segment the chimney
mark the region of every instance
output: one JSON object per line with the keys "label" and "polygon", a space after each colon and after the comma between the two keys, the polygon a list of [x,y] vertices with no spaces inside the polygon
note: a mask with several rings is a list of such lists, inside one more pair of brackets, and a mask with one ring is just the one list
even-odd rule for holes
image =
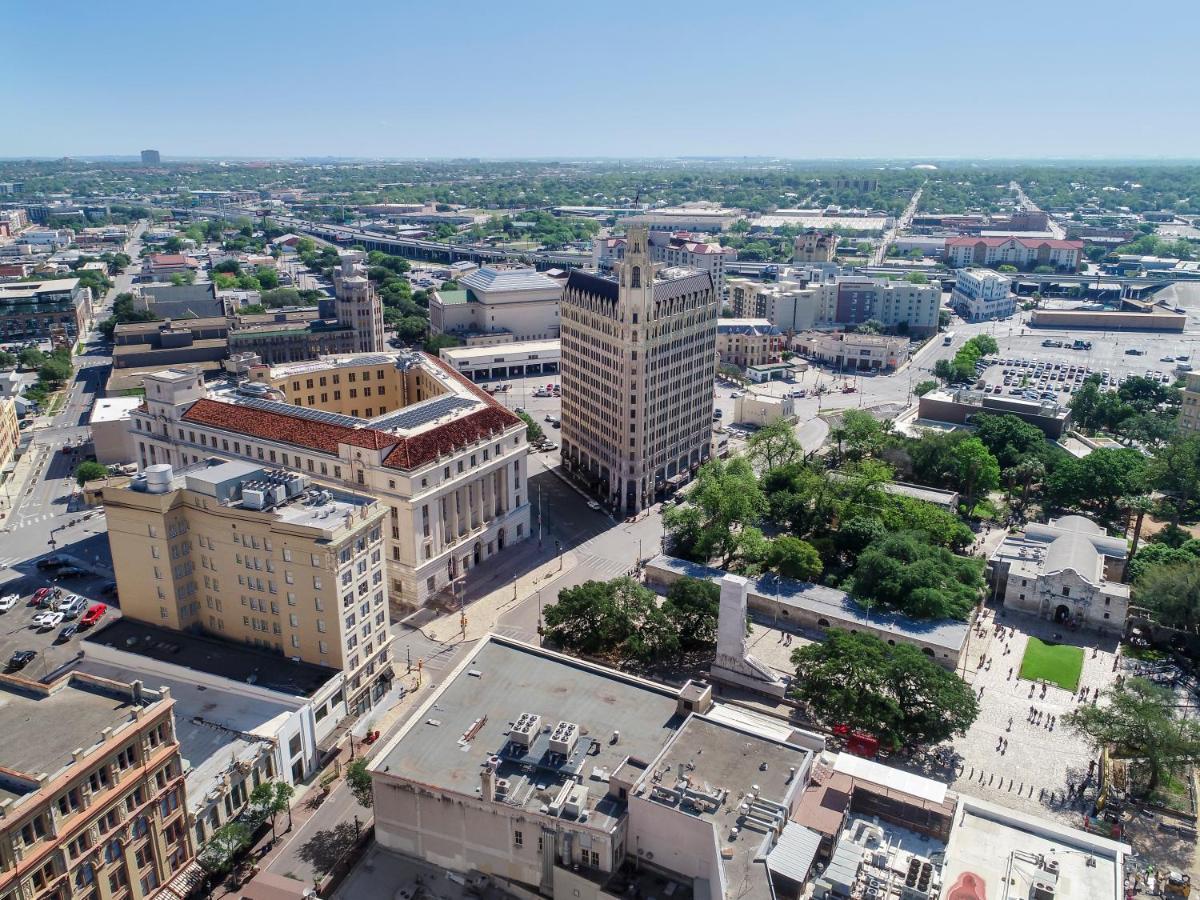
{"label": "chimney", "polygon": [[481,774],[481,799],[485,802],[493,802],[495,798],[495,770],[490,762],[484,764]]}

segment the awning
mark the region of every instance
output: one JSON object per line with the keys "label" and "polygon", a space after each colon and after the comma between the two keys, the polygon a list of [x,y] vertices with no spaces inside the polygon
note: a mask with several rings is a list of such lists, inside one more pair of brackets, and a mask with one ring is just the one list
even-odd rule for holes
{"label": "awning", "polygon": [[766,864],[772,875],[778,875],[802,885],[807,879],[821,841],[821,835],[795,822],[787,822],[775,847],[769,851],[766,857]]}

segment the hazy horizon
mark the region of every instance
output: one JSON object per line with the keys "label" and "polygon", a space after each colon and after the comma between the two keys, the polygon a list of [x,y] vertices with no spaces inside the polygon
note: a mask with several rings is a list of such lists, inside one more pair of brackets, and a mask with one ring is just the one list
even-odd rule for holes
{"label": "hazy horizon", "polygon": [[358,161],[464,160],[739,159],[797,161],[1024,161],[1187,160],[1200,155],[1200,133],[1191,37],[1200,25],[1200,7],[1182,0],[1168,0],[1153,7],[1154,28],[1131,33],[1127,3],[1015,0],[1001,7],[928,0],[902,5],[872,1],[848,7],[767,0],[745,11],[705,0],[685,6],[619,3],[597,8],[534,0],[514,6],[473,3],[405,7],[369,0],[336,15],[316,0],[208,3],[201,9],[135,0],[108,7],[75,0],[46,5],[19,0],[5,9],[10,79],[6,110],[11,126],[0,145],[0,159],[129,157],[146,147],[181,161],[335,159]]}

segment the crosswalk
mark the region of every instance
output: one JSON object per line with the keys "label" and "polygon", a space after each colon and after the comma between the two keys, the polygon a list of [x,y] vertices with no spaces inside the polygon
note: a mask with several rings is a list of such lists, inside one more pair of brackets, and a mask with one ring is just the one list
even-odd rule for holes
{"label": "crosswalk", "polygon": [[591,553],[583,553],[578,556],[577,568],[586,569],[594,580],[608,580],[622,576],[634,568],[635,561],[632,554],[628,560],[614,560]]}

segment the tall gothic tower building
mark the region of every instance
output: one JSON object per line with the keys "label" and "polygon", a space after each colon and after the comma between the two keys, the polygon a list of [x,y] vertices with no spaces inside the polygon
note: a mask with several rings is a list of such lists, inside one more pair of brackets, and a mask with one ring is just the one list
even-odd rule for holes
{"label": "tall gothic tower building", "polygon": [[635,514],[691,478],[710,454],[719,298],[710,273],[675,267],[670,269],[652,261],[645,227],[630,228],[625,253],[611,278],[580,271],[571,272],[561,305],[562,456],[566,467],[585,480],[600,499],[622,514]]}

